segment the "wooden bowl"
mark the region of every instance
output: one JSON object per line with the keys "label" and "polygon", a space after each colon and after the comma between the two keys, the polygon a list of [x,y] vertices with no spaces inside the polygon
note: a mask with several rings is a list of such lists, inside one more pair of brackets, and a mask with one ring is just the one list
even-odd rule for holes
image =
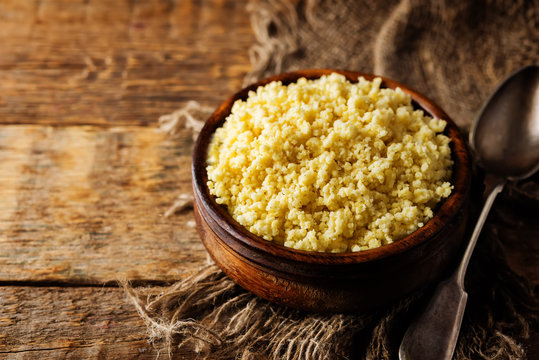
{"label": "wooden bowl", "polygon": [[192,167],[195,213],[198,231],[208,252],[218,266],[235,282],[255,294],[274,302],[305,310],[326,312],[369,311],[388,304],[436,279],[454,258],[461,244],[467,221],[471,179],[470,159],[465,140],[456,126],[441,109],[425,97],[403,85],[388,79],[383,79],[382,87],[393,88],[399,87],[412,97],[414,106],[422,109],[432,117],[441,118],[447,121],[445,134],[451,138],[452,157],[454,162],[452,183],[454,187],[452,194],[440,205],[433,218],[418,230],[396,242],[373,249],[354,253],[324,253],[295,250],[265,240],[249,232],[232,218],[224,207],[216,203],[207,186],[206,160],[209,142],[214,131],[221,126],[230,112],[233,104],[237,99],[246,99],[248,92],[277,79],[288,85],[302,77],[312,80],[333,72],[341,73],[352,82],[356,82],[359,76],[372,80],[375,76],[356,72],[326,69],[298,71],[279,75],[262,80],[242,90],[223,103],[208,120],[201,131],[194,148]]}

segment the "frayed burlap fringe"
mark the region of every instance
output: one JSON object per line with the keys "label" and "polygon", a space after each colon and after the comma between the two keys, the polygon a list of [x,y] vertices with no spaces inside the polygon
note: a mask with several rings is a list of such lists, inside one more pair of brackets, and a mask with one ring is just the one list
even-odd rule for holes
{"label": "frayed burlap fringe", "polygon": [[[195,141],[204,124],[206,119],[213,113],[214,109],[210,107],[199,104],[197,101],[189,101],[186,105],[170,114],[162,115],[158,120],[159,126],[159,130],[171,136],[174,136],[184,129],[190,132],[193,139]],[[192,193],[181,193],[167,211],[165,212],[164,217],[169,217],[172,215],[188,209],[192,208],[194,199]]]}
{"label": "frayed burlap fringe", "polygon": [[[210,264],[202,268],[193,275],[167,288],[131,288],[127,282],[121,283],[148,327],[151,343],[162,353],[171,358],[182,357],[222,360],[245,359],[364,359],[383,360],[396,359],[398,346],[408,324],[424,306],[431,293],[431,289],[411,295],[385,310],[365,316],[354,314],[325,314],[309,313],[273,304],[250,293],[235,284],[214,265]],[[472,261],[466,287],[470,295],[454,359],[525,359],[525,350],[521,344],[522,340],[529,339],[533,329],[538,323],[539,306],[537,294],[527,282],[512,272],[506,265],[497,241],[487,233]]]}
{"label": "frayed burlap fringe", "polygon": [[170,357],[181,355],[209,359],[348,359],[354,333],[365,326],[365,320],[357,316],[309,314],[272,304],[245,291],[235,284],[214,265],[208,265],[200,270],[194,275],[164,290],[151,288],[135,290],[125,283],[123,285],[138,311],[148,326],[151,342]]}
{"label": "frayed burlap fringe", "polygon": [[151,343],[170,357],[190,355],[194,358],[215,359],[282,359],[286,360],[315,359],[349,359],[360,341],[356,337],[362,331],[368,330],[372,334],[367,359],[385,359],[378,354],[389,354],[388,333],[392,330],[391,321],[418,296],[412,297],[403,300],[382,317],[382,321],[375,323],[376,315],[365,316],[336,314],[324,314],[308,313],[273,304],[255,296],[236,285],[214,265],[207,265],[192,276],[166,289],[147,288],[134,290],[126,283],[121,283],[149,329]]}
{"label": "frayed burlap fringe", "polygon": [[193,139],[195,139],[202,128],[206,119],[213,113],[214,109],[210,107],[201,105],[196,101],[191,100],[186,105],[170,114],[162,115],[158,120],[160,130],[172,136],[178,134],[182,129],[186,129],[191,132]]}
{"label": "frayed burlap fringe", "polygon": [[194,198],[192,194],[190,193],[181,193],[174,202],[169,209],[165,212],[164,217],[169,217],[174,214],[185,210],[190,209],[193,207]]}

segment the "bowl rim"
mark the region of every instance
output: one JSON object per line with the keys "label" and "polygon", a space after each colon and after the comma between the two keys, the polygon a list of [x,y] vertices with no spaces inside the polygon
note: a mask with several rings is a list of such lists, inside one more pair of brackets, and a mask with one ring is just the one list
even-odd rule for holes
{"label": "bowl rim", "polygon": [[[231,236],[221,239],[229,246],[236,249],[244,247],[247,252],[263,253],[287,260],[315,264],[356,264],[379,260],[408,251],[425,243],[444,228],[461,211],[471,184],[471,163],[467,143],[457,126],[441,108],[428,98],[407,86],[382,76],[353,71],[337,69],[308,69],[284,73],[263,79],[248,86],[233,95],[221,104],[204,124],[194,145],[192,163],[193,190],[197,204],[210,220]],[[280,81],[284,84],[292,83],[303,77],[310,79],[315,79],[333,73],[344,75],[350,82],[356,82],[360,76],[370,81],[377,77],[382,79],[382,87],[394,89],[398,87],[411,96],[414,106],[424,110],[429,116],[444,119],[448,123],[444,132],[450,139],[453,164],[452,184],[454,188],[450,196],[442,201],[434,215],[425,225],[403,238],[392,243],[375,248],[356,252],[345,252],[335,253],[298,250],[274,243],[252,233],[234,220],[224,207],[218,204],[210,193],[207,184],[206,160],[208,147],[213,132],[224,123],[235,101],[246,98],[250,92],[273,81]]]}

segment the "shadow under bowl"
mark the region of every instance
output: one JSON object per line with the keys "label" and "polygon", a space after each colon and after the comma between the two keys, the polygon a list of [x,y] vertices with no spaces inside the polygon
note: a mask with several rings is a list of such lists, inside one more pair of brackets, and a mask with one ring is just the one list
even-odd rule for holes
{"label": "shadow under bowl", "polygon": [[421,109],[427,114],[447,121],[445,133],[451,140],[450,146],[454,163],[451,183],[455,186],[451,195],[440,204],[433,218],[416,231],[396,242],[373,249],[351,253],[324,253],[296,250],[267,241],[251,233],[233,219],[224,207],[216,203],[207,186],[206,162],[209,143],[215,130],[223,124],[236,100],[247,98],[249,92],[272,81],[280,81],[284,84],[295,82],[300,78],[315,79],[334,72],[342,74],[351,82],[357,82],[359,75],[371,81],[374,75],[342,70],[317,69],[286,73],[265,79],[245,88],[224,102],[207,121],[201,131],[194,147],[192,169],[195,214],[198,230],[204,245],[215,263],[236,283],[257,295],[274,302],[309,311],[330,312],[356,312],[365,313],[386,305],[426,285],[439,277],[456,256],[463,240],[469,209],[471,174],[470,158],[464,138],[457,127],[439,107],[425,97],[405,86],[389,79],[383,78],[382,87],[394,89],[398,87],[411,96],[414,107]]}

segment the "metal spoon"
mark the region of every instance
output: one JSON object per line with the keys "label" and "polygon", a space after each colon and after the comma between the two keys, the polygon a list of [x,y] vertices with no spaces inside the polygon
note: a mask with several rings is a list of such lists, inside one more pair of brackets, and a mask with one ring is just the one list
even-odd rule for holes
{"label": "metal spoon", "polygon": [[477,162],[487,173],[486,200],[460,265],[452,276],[439,284],[430,302],[421,316],[407,329],[399,349],[399,360],[448,360],[452,358],[460,329],[468,295],[464,290],[464,279],[466,270],[479,235],[496,196],[500,193],[508,180],[519,180],[530,176],[539,169],[539,66],[528,66],[518,71],[504,81],[485,104],[472,126],[470,137],[470,142]]}

